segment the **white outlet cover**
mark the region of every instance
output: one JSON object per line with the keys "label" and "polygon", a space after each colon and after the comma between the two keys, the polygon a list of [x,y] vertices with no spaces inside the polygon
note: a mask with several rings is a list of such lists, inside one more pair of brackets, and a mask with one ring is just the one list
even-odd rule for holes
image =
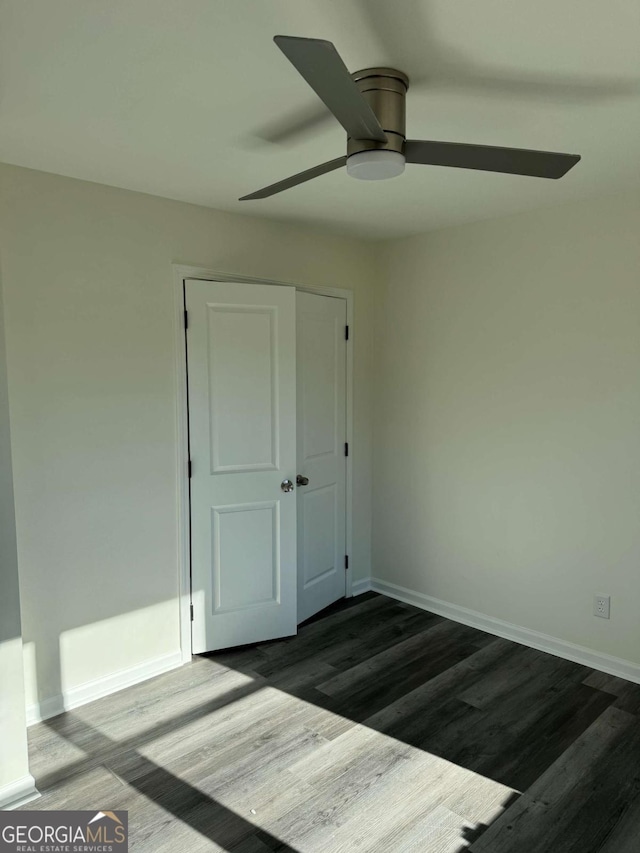
{"label": "white outlet cover", "polygon": [[610,595],[596,594],[594,597],[594,615],[601,618],[610,619]]}

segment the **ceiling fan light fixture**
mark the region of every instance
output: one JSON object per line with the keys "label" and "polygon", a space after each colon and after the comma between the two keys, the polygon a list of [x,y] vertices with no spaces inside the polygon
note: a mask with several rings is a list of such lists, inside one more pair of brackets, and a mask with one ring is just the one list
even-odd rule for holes
{"label": "ceiling fan light fixture", "polygon": [[581,160],[580,155],[441,141],[407,139],[405,117],[406,98],[409,82],[407,75],[397,69],[385,67],[370,67],[350,74],[334,45],[324,40],[277,35],[274,41],[294,67],[347,132],[347,155],[338,157],[242,197],[241,201],[266,198],[340,168],[346,164],[348,175],[363,180],[382,180],[398,176],[404,172],[405,163],[467,169],[543,178],[559,179]]}
{"label": "ceiling fan light fixture", "polygon": [[352,177],[364,180],[382,180],[395,177],[403,173],[405,168],[405,158],[403,154],[395,151],[380,149],[372,149],[363,151],[350,155],[347,160],[347,173]]}

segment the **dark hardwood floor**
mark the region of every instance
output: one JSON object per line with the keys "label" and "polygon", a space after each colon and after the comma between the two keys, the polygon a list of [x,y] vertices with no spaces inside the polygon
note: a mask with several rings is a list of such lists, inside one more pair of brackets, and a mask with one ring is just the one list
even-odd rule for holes
{"label": "dark hardwood floor", "polygon": [[640,851],[640,686],[483,633],[372,593],[343,602],[303,625],[295,638],[196,658],[190,665],[33,727],[30,731],[31,767],[43,796],[25,809],[129,809],[132,851],[228,851],[232,853],[374,851],[400,853],[633,853]]}

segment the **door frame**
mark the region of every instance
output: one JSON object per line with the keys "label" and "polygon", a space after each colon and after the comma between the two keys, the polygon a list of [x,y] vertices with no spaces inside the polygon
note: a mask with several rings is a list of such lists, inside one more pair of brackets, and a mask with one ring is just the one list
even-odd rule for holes
{"label": "door frame", "polygon": [[[284,286],[315,294],[344,299],[346,303],[349,338],[346,360],[346,439],[349,445],[349,454],[346,458],[346,552],[352,556],[353,475],[353,360],[354,320],[354,295],[352,290],[338,288],[303,284],[281,280],[275,280],[222,272],[195,266],[173,264],[174,314],[174,342],[176,405],[176,462],[178,539],[177,546],[181,651],[183,664],[189,662],[192,656],[191,625],[191,611],[190,501],[188,467],[189,449],[186,340],[185,333],[185,280],[192,279],[211,281]],[[350,558],[350,564],[345,573],[345,596],[352,597],[353,562]]]}

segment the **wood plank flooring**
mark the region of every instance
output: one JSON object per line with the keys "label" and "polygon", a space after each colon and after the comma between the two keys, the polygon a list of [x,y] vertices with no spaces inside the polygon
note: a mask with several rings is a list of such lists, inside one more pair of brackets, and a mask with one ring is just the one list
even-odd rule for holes
{"label": "wood plank flooring", "polygon": [[25,809],[128,809],[132,851],[227,851],[231,853],[338,853],[355,850],[364,853],[630,853],[640,852],[640,686],[483,633],[371,593],[337,605],[301,627],[297,637],[193,659],[192,664],[33,727],[30,731],[31,766],[43,796]]}

